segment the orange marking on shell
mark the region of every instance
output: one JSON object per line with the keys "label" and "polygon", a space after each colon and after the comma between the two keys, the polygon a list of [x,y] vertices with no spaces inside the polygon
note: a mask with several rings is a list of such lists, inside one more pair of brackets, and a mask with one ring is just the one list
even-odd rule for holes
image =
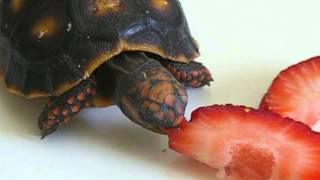
{"label": "orange marking on shell", "polygon": [[10,5],[10,7],[12,11],[14,14],[20,11],[22,7],[24,2],[22,1],[24,0],[11,0]]}
{"label": "orange marking on shell", "polygon": [[57,32],[59,28],[58,21],[55,17],[51,16],[49,16],[41,19],[33,25],[31,30],[33,35],[40,39],[45,38],[47,38],[53,35]]}
{"label": "orange marking on shell", "polygon": [[90,8],[91,12],[97,16],[102,16],[109,12],[119,11],[120,9],[121,1],[119,0],[91,0],[90,3]]}
{"label": "orange marking on shell", "polygon": [[161,11],[166,10],[168,9],[170,5],[169,0],[151,0],[152,6],[157,9]]}
{"label": "orange marking on shell", "polygon": [[44,91],[36,90],[31,90],[30,95],[26,96],[27,95],[23,94],[21,88],[20,89],[17,85],[13,84],[6,84],[9,91],[9,92],[14,94],[21,95],[30,99],[30,98],[39,97],[44,97],[41,95],[46,93]]}

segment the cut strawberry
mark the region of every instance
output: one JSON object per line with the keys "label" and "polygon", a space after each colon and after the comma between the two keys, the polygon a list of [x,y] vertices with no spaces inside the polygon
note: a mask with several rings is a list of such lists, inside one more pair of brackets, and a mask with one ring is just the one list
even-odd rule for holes
{"label": "cut strawberry", "polygon": [[320,57],[315,57],[302,62],[298,64],[292,66],[281,72],[275,79],[269,89],[267,93],[262,101],[260,108],[274,112],[279,114],[284,117],[289,117],[295,120],[300,121],[310,126],[314,125],[320,117]]}
{"label": "cut strawberry", "polygon": [[303,124],[267,111],[260,111],[244,107],[229,105],[222,106],[214,105],[215,106],[201,108],[192,113],[191,122],[184,121],[178,129],[174,129],[168,130],[170,148],[176,151],[213,167],[219,169],[218,176],[223,179],[248,180],[313,180],[320,179],[320,134],[312,131],[309,127]]}

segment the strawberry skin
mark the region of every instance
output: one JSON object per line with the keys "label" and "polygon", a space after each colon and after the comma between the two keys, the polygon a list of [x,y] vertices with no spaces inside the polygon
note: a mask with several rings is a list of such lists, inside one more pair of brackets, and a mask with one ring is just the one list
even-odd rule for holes
{"label": "strawberry skin", "polygon": [[315,57],[299,63],[290,67],[283,71],[275,78],[268,91],[261,102],[260,109],[268,110],[276,113],[284,117],[288,117],[293,119],[304,123],[310,126],[314,125],[320,117],[320,57]]}
{"label": "strawberry skin", "polygon": [[213,167],[219,169],[217,176],[223,179],[234,180],[266,180],[270,179],[275,180],[313,180],[320,179],[320,134],[314,132],[307,126],[303,124],[267,111],[260,111],[241,106],[225,105],[212,105],[214,106],[200,108],[192,113],[192,117],[190,122],[184,121],[178,129],[168,129],[169,143],[170,148],[176,151]]}

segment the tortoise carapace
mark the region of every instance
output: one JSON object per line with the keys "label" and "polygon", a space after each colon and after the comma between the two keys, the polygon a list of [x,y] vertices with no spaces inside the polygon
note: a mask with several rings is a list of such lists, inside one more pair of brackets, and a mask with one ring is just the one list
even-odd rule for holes
{"label": "tortoise carapace", "polygon": [[0,74],[10,92],[29,98],[51,97],[39,118],[39,124],[43,137],[53,132],[62,124],[68,121],[71,117],[82,109],[88,107],[103,107],[115,104],[119,106],[123,113],[133,121],[151,130],[162,133],[163,129],[177,127],[184,117],[185,108],[188,100],[185,86],[198,87],[208,84],[212,79],[208,69],[200,63],[193,61],[199,55],[197,43],[191,36],[187,22],[181,6],[179,0],[35,0],[3,0],[1,6],[1,16],[0,49],[3,53],[0,63]]}

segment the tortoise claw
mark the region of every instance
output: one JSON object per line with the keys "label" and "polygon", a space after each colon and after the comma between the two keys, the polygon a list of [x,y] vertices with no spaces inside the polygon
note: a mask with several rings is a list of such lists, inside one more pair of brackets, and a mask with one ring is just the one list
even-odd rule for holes
{"label": "tortoise claw", "polygon": [[55,131],[57,130],[49,131],[45,130],[41,130],[41,140],[42,140],[50,134],[54,132]]}
{"label": "tortoise claw", "polygon": [[61,123],[57,120],[51,117],[48,117],[48,113],[45,109],[45,111],[43,111],[39,118],[39,122],[38,124],[41,131],[41,139],[43,139],[47,136],[51,134],[56,131]]}

